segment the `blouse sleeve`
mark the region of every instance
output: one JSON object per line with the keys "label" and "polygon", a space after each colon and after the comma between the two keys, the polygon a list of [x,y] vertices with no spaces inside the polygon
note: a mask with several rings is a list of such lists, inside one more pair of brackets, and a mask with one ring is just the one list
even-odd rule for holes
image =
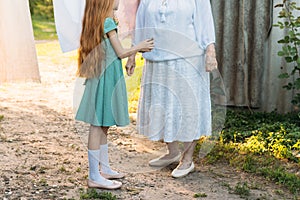
{"label": "blouse sleeve", "polygon": [[211,0],[195,0],[195,4],[196,6],[194,16],[194,23],[196,34],[197,40],[199,44],[200,47],[205,50],[209,44],[215,43],[215,32],[214,23],[211,6],[210,1]]}
{"label": "blouse sleeve", "polygon": [[144,23],[145,17],[145,4],[144,0],[141,0],[137,10],[136,16],[135,31],[133,38],[133,44],[135,45],[142,41],[143,39],[143,29],[145,25]]}
{"label": "blouse sleeve", "polygon": [[105,34],[113,30],[117,29],[117,28],[116,24],[112,18],[106,18],[104,24],[104,32]]}

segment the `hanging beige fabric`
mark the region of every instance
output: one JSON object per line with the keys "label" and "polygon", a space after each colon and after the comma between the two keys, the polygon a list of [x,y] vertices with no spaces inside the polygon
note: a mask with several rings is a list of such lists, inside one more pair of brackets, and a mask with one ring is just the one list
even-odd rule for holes
{"label": "hanging beige fabric", "polygon": [[272,7],[272,1],[266,0],[211,0],[216,22],[217,53],[220,66],[221,73],[224,79],[227,90],[228,104],[235,106],[260,107],[261,80],[263,69],[264,59],[263,55],[264,49],[264,44],[268,36],[268,32],[270,27],[270,14]]}
{"label": "hanging beige fabric", "polygon": [[40,81],[40,78],[34,40],[31,20],[28,1],[22,0],[1,0],[0,3],[0,84],[6,82],[34,81]]}
{"label": "hanging beige fabric", "polygon": [[276,110],[283,113],[292,111],[293,107],[290,102],[294,91],[287,91],[281,87],[286,84],[286,80],[282,80],[278,78],[279,74],[284,73],[287,65],[283,58],[277,56],[277,52],[281,49],[281,45],[276,42],[283,37],[284,32],[278,28],[272,28],[272,26],[278,19],[278,13],[280,9],[273,8],[275,4],[282,3],[282,0],[211,0],[212,7],[216,26],[216,36],[217,54],[220,71],[224,80],[228,105],[236,107],[246,107],[263,111],[272,111]]}

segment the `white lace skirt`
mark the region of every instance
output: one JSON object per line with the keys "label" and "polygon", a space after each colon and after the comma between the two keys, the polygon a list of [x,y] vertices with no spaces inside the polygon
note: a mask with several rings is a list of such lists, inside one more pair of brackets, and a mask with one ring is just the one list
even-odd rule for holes
{"label": "white lace skirt", "polygon": [[148,61],[147,59],[143,72],[140,97],[138,111],[137,127],[140,134],[142,134],[155,141],[163,140],[165,142],[174,142],[172,141],[189,142],[199,139],[203,135],[211,135],[211,111],[210,88],[209,73],[205,72],[204,61],[204,56],[192,58],[158,62]]}

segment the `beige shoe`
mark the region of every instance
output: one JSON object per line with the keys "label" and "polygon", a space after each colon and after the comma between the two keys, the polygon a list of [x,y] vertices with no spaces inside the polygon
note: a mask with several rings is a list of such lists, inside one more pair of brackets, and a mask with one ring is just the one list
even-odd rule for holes
{"label": "beige shoe", "polygon": [[122,185],[122,183],[118,181],[111,181],[114,183],[111,185],[104,185],[94,182],[96,181],[88,180],[87,184],[89,188],[105,189],[117,189],[121,187]]}
{"label": "beige shoe", "polygon": [[173,158],[169,159],[160,159],[162,158],[166,155],[164,155],[158,158],[154,159],[150,161],[149,160],[149,165],[155,167],[165,167],[175,162],[179,162],[179,161],[181,157],[181,153],[178,154],[178,155]]}
{"label": "beige shoe", "polygon": [[183,177],[187,175],[191,172],[195,170],[194,169],[195,167],[193,162],[192,162],[190,167],[189,168],[180,170],[178,169],[177,168],[172,171],[172,176],[175,178]]}
{"label": "beige shoe", "polygon": [[114,175],[108,174],[101,172],[100,171],[101,176],[102,176],[107,179],[121,179],[125,177],[125,175],[121,173],[116,174]]}

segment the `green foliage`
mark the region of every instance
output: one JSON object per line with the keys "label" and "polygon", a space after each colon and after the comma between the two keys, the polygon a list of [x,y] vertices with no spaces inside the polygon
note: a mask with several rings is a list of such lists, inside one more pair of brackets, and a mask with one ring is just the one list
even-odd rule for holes
{"label": "green foliage", "polygon": [[234,189],[234,193],[240,195],[241,197],[245,197],[250,195],[250,189],[246,182],[240,183],[242,182],[238,182]]}
{"label": "green foliage", "polygon": [[85,193],[82,189],[82,191],[80,191],[80,200],[90,199],[94,199],[109,200],[115,200],[118,198],[110,192],[104,192],[98,193],[96,189],[88,189]]}
{"label": "green foliage", "polygon": [[246,156],[243,163],[241,167],[244,171],[252,173],[255,173],[257,169],[259,166],[259,162],[256,162],[256,158],[255,160],[251,154],[247,155]]}
{"label": "green foliage", "polygon": [[30,0],[29,2],[32,20],[33,29],[34,33],[35,40],[53,40],[57,39],[56,28],[55,29],[54,17],[52,0]]}
{"label": "green foliage", "polygon": [[[212,164],[217,162],[221,162],[232,166],[249,173],[254,173],[263,176],[287,187],[293,194],[298,194],[300,189],[300,177],[290,172],[295,171],[294,167],[298,169],[300,162],[300,119],[299,115],[295,113],[284,114],[279,114],[275,112],[268,113],[244,111],[245,110],[227,110],[226,117],[225,127],[221,133],[219,141],[205,158],[205,162]],[[204,140],[200,139],[196,148],[198,152]],[[239,185],[236,189],[241,190],[246,189],[245,185]],[[198,155],[197,151],[194,155]]]}
{"label": "green foliage", "polygon": [[[300,178],[295,174],[290,172],[291,171],[291,165],[286,165],[286,163],[279,160],[274,157],[266,155],[258,155],[250,152],[246,154],[243,153],[238,149],[236,144],[232,143],[227,144],[219,142],[205,158],[205,162],[212,164],[220,162],[227,164],[249,173],[254,173],[262,176],[284,186],[291,191],[295,195],[299,194],[300,190]],[[234,192],[241,195],[246,193],[248,186],[239,184],[235,187]],[[295,168],[299,168],[296,165]]]}
{"label": "green foliage", "polygon": [[31,14],[33,16],[41,17],[41,18],[49,20],[53,20],[54,18],[53,7],[52,0],[29,0],[29,2]]}
{"label": "green foliage", "polygon": [[294,174],[288,172],[283,168],[281,167],[275,168],[266,167],[264,168],[259,169],[259,172],[266,177],[268,177],[274,181],[278,183],[282,184],[288,187],[288,189],[295,194],[300,192],[300,178],[298,177]]}
{"label": "green foliage", "polygon": [[289,81],[289,83],[282,87],[288,90],[295,90],[296,92],[293,98],[291,103],[295,105],[300,106],[300,76],[299,78],[300,72],[300,54],[299,50],[300,44],[300,35],[299,31],[300,25],[300,16],[294,16],[295,12],[300,10],[295,1],[287,0],[283,0],[282,4],[277,4],[275,7],[281,8],[281,10],[278,17],[282,20],[278,22],[274,26],[286,31],[284,38],[280,39],[277,43],[282,44],[282,49],[278,52],[278,56],[283,57],[287,63],[293,64],[293,70],[289,73],[284,73],[278,76],[283,79],[288,79],[292,77],[295,77],[293,80]]}
{"label": "green foliage", "polygon": [[2,115],[0,115],[0,120],[1,122],[4,118],[4,116]]}
{"label": "green foliage", "polygon": [[56,40],[57,38],[56,30],[54,21],[45,19],[41,17],[32,15],[32,23],[33,27],[34,35],[35,40]]}
{"label": "green foliage", "polygon": [[196,195],[195,193],[193,197],[196,198],[203,198],[207,197],[207,194],[205,193],[196,193]]}
{"label": "green foliage", "polygon": [[292,161],[299,162],[299,158],[296,157],[300,152],[300,119],[297,113],[284,114],[285,115],[274,112],[268,113],[264,113],[256,112],[252,113],[248,111],[236,111],[228,110],[227,112],[225,126],[221,134],[221,140],[225,143],[235,143],[240,151],[245,152],[250,152],[258,154],[262,154],[266,153],[272,155],[277,158],[286,158]]}

